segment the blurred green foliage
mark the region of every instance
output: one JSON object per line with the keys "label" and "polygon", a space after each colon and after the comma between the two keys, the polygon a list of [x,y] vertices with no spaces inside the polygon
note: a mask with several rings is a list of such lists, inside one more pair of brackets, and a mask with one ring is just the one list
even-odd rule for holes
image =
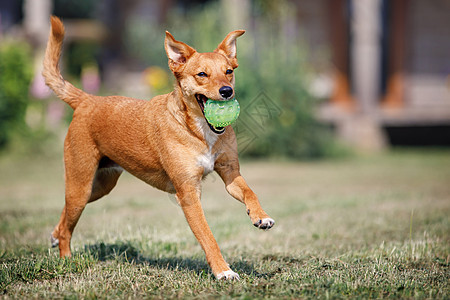
{"label": "blurred green foliage", "polygon": [[[243,109],[235,126],[241,155],[249,157],[286,157],[300,159],[310,159],[333,155],[338,153],[335,142],[329,129],[319,123],[314,116],[314,109],[318,100],[310,95],[306,87],[309,74],[307,59],[308,55],[301,33],[295,23],[295,9],[289,1],[252,1],[248,20],[242,20],[248,33],[238,39],[238,58],[240,66],[236,71],[236,95]],[[147,64],[167,67],[167,60],[163,45],[164,41],[164,30],[168,29],[177,39],[185,42],[202,52],[214,50],[230,30],[240,29],[229,23],[229,18],[223,17],[224,11],[222,2],[212,2],[191,10],[186,14],[174,10],[166,23],[171,25],[166,28],[142,18],[134,18],[128,25],[128,43],[131,54],[140,58]]]}
{"label": "blurred green foliage", "polygon": [[5,147],[10,140],[12,132],[18,127],[24,124],[24,118],[29,100],[29,88],[32,77],[32,65],[31,54],[29,46],[23,42],[3,41],[0,45],[0,149]]}

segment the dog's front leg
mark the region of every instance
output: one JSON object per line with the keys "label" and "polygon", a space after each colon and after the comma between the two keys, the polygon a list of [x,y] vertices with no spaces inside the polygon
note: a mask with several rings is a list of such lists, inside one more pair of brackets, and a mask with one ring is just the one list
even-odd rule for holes
{"label": "dog's front leg", "polygon": [[212,270],[213,274],[219,279],[235,279],[239,280],[239,277],[237,273],[233,272],[225,261],[221,253],[218,245],[207,223],[200,201],[200,193],[198,188],[184,184],[182,188],[177,189],[177,199],[181,206],[185,215],[187,221],[190,227],[205,253],[207,261]]}
{"label": "dog's front leg", "polygon": [[271,229],[276,222],[268,216],[262,208],[256,194],[250,189],[245,180],[240,174],[238,165],[231,165],[223,164],[217,166],[216,170],[223,180],[226,186],[228,193],[236,199],[245,204],[249,216],[254,226],[266,230]]}

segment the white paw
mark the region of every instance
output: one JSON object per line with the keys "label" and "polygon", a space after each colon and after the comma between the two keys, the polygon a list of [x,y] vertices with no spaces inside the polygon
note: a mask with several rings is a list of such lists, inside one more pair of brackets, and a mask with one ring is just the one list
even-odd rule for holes
{"label": "white paw", "polygon": [[50,237],[52,247],[57,247],[59,244],[59,240],[51,235],[51,239]]}
{"label": "white paw", "polygon": [[235,280],[239,281],[240,279],[239,275],[231,270],[229,270],[221,272],[216,276],[218,280]]}
{"label": "white paw", "polygon": [[260,229],[268,230],[268,229],[272,228],[275,223],[275,221],[273,219],[269,218],[265,218],[261,220],[258,221],[260,222],[255,223],[254,226],[259,228]]}

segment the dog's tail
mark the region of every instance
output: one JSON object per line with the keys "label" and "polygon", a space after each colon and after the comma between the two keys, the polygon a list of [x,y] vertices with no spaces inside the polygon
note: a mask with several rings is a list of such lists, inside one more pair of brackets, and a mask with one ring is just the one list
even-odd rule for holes
{"label": "dog's tail", "polygon": [[53,90],[58,97],[70,105],[75,110],[83,100],[87,98],[87,93],[75,87],[70,83],[64,80],[60,72],[59,62],[65,31],[62,21],[57,16],[51,16],[51,28],[44,59],[42,76],[45,78],[45,83]]}

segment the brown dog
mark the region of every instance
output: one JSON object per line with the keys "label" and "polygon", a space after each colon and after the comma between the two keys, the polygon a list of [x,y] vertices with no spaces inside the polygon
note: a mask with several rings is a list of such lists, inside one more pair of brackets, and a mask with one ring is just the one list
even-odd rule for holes
{"label": "brown dog", "polygon": [[240,174],[235,134],[231,127],[217,128],[208,123],[203,114],[205,101],[209,98],[215,100],[228,100],[234,96],[234,70],[238,65],[236,57],[236,38],[244,34],[243,30],[231,31],[213,53],[199,53],[188,45],[175,40],[170,33],[166,31],[165,48],[169,61],[169,66],[176,78],[174,92],[154,97],[151,101],[138,100],[119,96],[100,97],[88,94],[63,79],[58,66],[64,34],[63,23],[56,17],[52,17],[50,34],[45,55],[43,75],[48,86],[64,101],[75,110],[64,145],[65,179],[65,205],[59,222],[52,234],[52,244],[59,247],[61,257],[71,256],[70,242],[73,231],[86,204],[96,200],[109,193],[115,185],[123,169],[158,189],[175,194],[192,231],[206,254],[206,258],[215,276],[219,279],[239,279],[238,275],[231,270],[225,261],[206,221],[200,202],[202,177],[215,170],[223,180],[230,195],[244,203],[253,225],[262,229],[270,229],[275,223],[262,209],[256,196]]}

